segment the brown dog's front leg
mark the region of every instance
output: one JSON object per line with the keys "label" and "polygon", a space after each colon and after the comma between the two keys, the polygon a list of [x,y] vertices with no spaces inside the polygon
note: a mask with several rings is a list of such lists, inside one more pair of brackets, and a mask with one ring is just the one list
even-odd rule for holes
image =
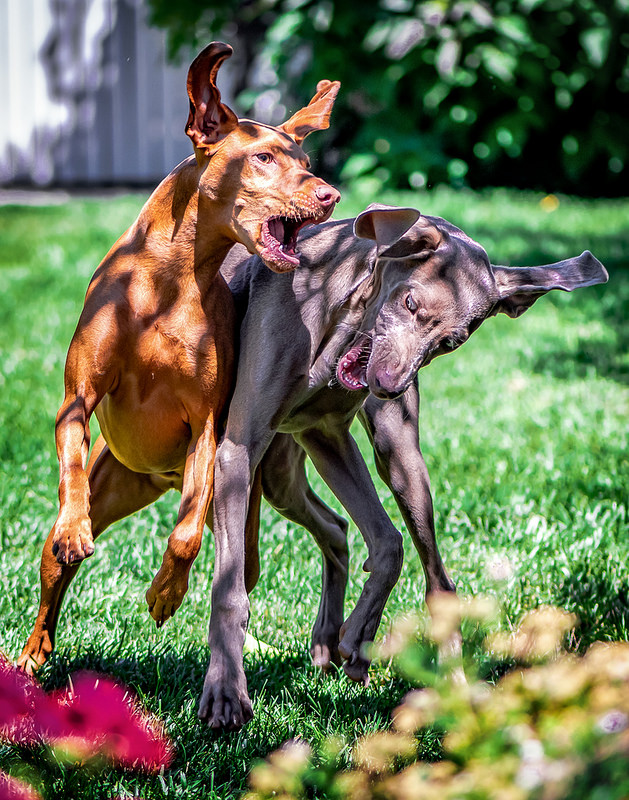
{"label": "brown dog's front leg", "polygon": [[[95,539],[110,525],[154,501],[170,487],[147,474],[133,472],[116,460],[103,439],[99,437],[93,447],[87,468],[90,494],[90,514],[92,535]],[[44,663],[54,648],[56,628],[62,601],[68,587],[75,576],[82,562],[60,565],[52,552],[53,528],[47,539],[42,552],[40,572],[41,592],[39,611],[31,634],[18,660],[18,666],[31,673]]]}
{"label": "brown dog's front leg", "polygon": [[91,522],[89,516],[89,484],[85,467],[88,457],[90,438],[89,419],[99,399],[93,390],[80,394],[66,390],[66,396],[57,416],[56,427],[56,443],[60,469],[59,497],[60,505],[58,516],[52,530],[51,547],[52,553],[60,564],[71,564],[92,555],[94,551],[94,545]]}
{"label": "brown dog's front leg", "polygon": [[184,471],[181,502],[176,525],[168,540],[168,544],[160,568],[146,594],[149,612],[159,627],[174,614],[181,604],[187,591],[190,570],[201,546],[203,530],[213,493],[213,475],[216,450],[216,437],[213,417],[209,416],[202,433],[189,445]]}

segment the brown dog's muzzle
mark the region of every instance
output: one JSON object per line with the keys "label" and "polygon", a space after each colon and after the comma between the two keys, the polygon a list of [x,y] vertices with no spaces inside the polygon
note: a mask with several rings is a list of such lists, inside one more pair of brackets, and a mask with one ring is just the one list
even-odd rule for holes
{"label": "brown dog's muzzle", "polygon": [[297,249],[297,235],[306,226],[325,222],[331,215],[336,204],[340,199],[340,192],[322,181],[314,190],[313,195],[302,192],[295,193],[283,213],[266,219],[262,226],[261,236],[263,247],[259,255],[267,266],[273,271],[278,273],[291,272],[300,265],[300,255]]}

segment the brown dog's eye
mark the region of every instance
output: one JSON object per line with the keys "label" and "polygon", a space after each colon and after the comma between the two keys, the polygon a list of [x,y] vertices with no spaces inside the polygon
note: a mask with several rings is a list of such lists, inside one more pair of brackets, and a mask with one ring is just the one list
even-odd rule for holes
{"label": "brown dog's eye", "polygon": [[414,313],[418,310],[418,306],[413,297],[409,292],[405,299],[405,303],[406,307],[409,311],[409,312]]}
{"label": "brown dog's eye", "polygon": [[269,153],[259,153],[255,156],[261,163],[266,164],[270,164],[273,160],[273,156]]}

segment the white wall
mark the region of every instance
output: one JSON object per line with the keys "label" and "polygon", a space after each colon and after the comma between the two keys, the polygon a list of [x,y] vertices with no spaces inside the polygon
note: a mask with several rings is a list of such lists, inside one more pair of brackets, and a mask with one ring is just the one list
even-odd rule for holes
{"label": "white wall", "polygon": [[[187,69],[193,53],[179,67],[165,63],[165,34],[146,25],[147,10],[142,0],[0,0],[0,184],[22,183],[44,185],[156,183],[193,150],[184,129],[189,109],[186,88]],[[223,98],[229,103],[229,69],[223,68],[219,80]]]}

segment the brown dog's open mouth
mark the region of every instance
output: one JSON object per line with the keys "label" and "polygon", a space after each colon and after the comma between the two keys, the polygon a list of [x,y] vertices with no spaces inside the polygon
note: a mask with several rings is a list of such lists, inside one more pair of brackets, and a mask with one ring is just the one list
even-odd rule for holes
{"label": "brown dog's open mouth", "polygon": [[300,265],[300,255],[296,248],[298,232],[304,227],[317,221],[315,218],[302,218],[283,216],[274,216],[265,221],[262,228],[262,237],[263,249],[260,254],[262,259],[273,269],[280,271],[291,271]]}
{"label": "brown dog's open mouth", "polygon": [[297,248],[297,237],[301,229],[309,225],[325,222],[333,211],[332,207],[321,213],[308,216],[297,212],[293,215],[279,215],[271,217],[262,224],[261,238],[263,246],[260,256],[263,260],[274,272],[286,272],[294,270],[300,263],[300,254]]}
{"label": "brown dog's open mouth", "polygon": [[367,337],[363,336],[356,344],[339,359],[336,372],[336,376],[340,384],[345,388],[349,390],[355,390],[362,389],[367,387],[366,371],[370,353],[371,352],[370,341]]}

